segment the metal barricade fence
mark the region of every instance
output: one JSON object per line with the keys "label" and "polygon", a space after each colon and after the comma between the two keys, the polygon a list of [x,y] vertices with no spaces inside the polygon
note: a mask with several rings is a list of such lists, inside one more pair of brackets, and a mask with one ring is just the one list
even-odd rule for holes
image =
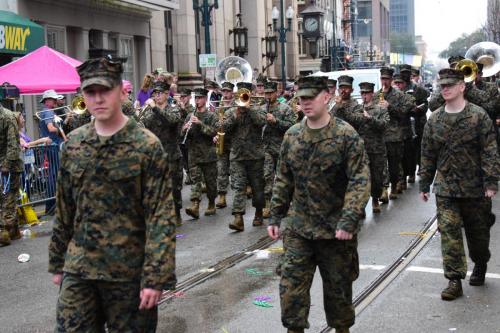
{"label": "metal barricade fence", "polygon": [[42,203],[51,200],[55,200],[57,174],[59,167],[59,145],[51,144],[53,145],[41,145],[33,147],[24,151],[24,171],[21,178],[21,188],[27,195],[28,200],[20,203],[18,207]]}

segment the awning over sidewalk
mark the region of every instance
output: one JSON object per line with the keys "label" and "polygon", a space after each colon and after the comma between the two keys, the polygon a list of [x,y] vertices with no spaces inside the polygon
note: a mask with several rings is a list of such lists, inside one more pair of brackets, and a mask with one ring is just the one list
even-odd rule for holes
{"label": "awning over sidewalk", "polygon": [[0,10],[0,53],[16,55],[24,55],[44,45],[45,44],[44,35],[44,28],[37,24],[12,12]]}

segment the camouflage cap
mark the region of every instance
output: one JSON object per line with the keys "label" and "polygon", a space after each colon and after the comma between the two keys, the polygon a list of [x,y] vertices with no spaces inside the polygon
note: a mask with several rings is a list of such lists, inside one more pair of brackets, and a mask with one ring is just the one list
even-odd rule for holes
{"label": "camouflage cap", "polygon": [[438,74],[439,76],[438,83],[439,85],[446,84],[455,84],[459,82],[464,80],[464,75],[463,71],[452,68],[445,68],[440,70]]}
{"label": "camouflage cap", "polygon": [[239,89],[243,88],[247,89],[251,91],[253,86],[252,83],[248,82],[238,82],[237,85],[237,89]]}
{"label": "camouflage cap", "polygon": [[411,73],[412,68],[411,65],[405,64],[403,64],[399,66],[400,72],[400,73],[407,72]]}
{"label": "camouflage cap", "polygon": [[411,74],[411,75],[416,76],[420,76],[420,72],[419,69],[414,67],[413,69],[412,67]]}
{"label": "camouflage cap", "polygon": [[303,77],[298,80],[297,83],[299,87],[295,95],[297,97],[316,97],[319,93],[323,91],[328,90],[327,81],[327,77]]}
{"label": "camouflage cap", "polygon": [[190,96],[192,92],[191,89],[187,88],[180,88],[178,91],[180,96]]}
{"label": "camouflage cap", "polygon": [[333,79],[328,79],[327,81],[327,85],[329,88],[332,87],[336,87],[337,83],[337,80]]}
{"label": "camouflage cap", "polygon": [[221,90],[226,90],[233,91],[234,87],[234,84],[228,81],[222,83]]}
{"label": "camouflage cap", "polygon": [[170,87],[171,86],[167,83],[163,81],[156,81],[153,83],[152,90],[154,92],[164,92],[169,91]]}
{"label": "camouflage cap", "polygon": [[360,84],[359,82],[360,91],[361,93],[366,92],[374,92],[374,90],[375,84],[370,82],[361,82]]}
{"label": "camouflage cap", "polygon": [[352,86],[354,79],[353,77],[345,75],[342,75],[337,78],[339,87],[344,86]]}
{"label": "camouflage cap", "polygon": [[450,66],[451,67],[455,67],[451,65],[458,63],[461,60],[466,59],[463,56],[459,55],[455,55],[453,56],[452,56],[448,58],[448,62]]}
{"label": "camouflage cap", "polygon": [[212,80],[207,80],[205,84],[205,88],[208,89],[216,89],[220,88],[219,84],[216,82]]}
{"label": "camouflage cap", "polygon": [[268,82],[266,75],[265,77],[262,73],[260,74],[259,75],[256,80],[256,85],[265,85],[266,82]]}
{"label": "camouflage cap", "polygon": [[396,83],[403,83],[406,81],[402,78],[401,74],[394,74],[393,77],[393,82]]}
{"label": "camouflage cap", "polygon": [[382,67],[381,69],[380,67],[381,78],[384,79],[392,79],[394,73],[394,69],[393,69],[389,67]]}
{"label": "camouflage cap", "polygon": [[193,90],[195,98],[196,97],[207,97],[208,94],[208,90],[203,88],[196,88]]}
{"label": "camouflage cap", "polygon": [[90,59],[79,65],[76,69],[80,77],[81,87],[82,90],[92,85],[99,85],[112,88],[122,83],[121,75],[123,71],[122,63],[103,57],[102,58]]}
{"label": "camouflage cap", "polygon": [[277,91],[277,83],[275,82],[269,81],[264,83],[264,92],[267,93],[272,93]]}
{"label": "camouflage cap", "polygon": [[407,82],[410,82],[411,80],[411,70],[404,70],[400,72],[401,79],[402,79]]}

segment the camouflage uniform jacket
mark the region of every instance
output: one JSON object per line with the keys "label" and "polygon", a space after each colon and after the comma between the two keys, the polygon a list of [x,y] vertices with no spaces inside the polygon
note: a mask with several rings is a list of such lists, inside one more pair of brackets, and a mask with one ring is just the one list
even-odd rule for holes
{"label": "camouflage uniform jacket", "polygon": [[182,123],[183,121],[181,117],[179,108],[167,106],[164,110],[156,106],[152,108],[150,106],[144,111],[141,120],[142,124],[159,138],[169,159],[173,161],[181,159],[180,149],[178,144]]}
{"label": "camouflage uniform jacket", "polygon": [[[224,138],[224,150],[223,155],[227,154],[227,156],[230,155],[231,145],[232,140],[231,139],[231,135],[228,134],[230,133],[225,133]],[[220,122],[220,119],[218,114],[217,116],[218,119],[217,124],[217,131],[221,131],[224,132],[223,123]],[[224,108],[224,115],[222,120],[224,120],[228,115],[231,109],[232,108]],[[236,107],[236,105],[234,101],[233,100],[229,106],[233,106]]]}
{"label": "camouflage uniform jacket", "polygon": [[83,279],[113,281],[140,281],[142,287],[159,290],[175,288],[175,214],[172,194],[171,175],[161,143],[150,131],[139,127],[135,120],[129,119],[123,128],[103,142],[94,129],[94,121],[72,132],[62,151],[61,164],[57,181],[56,216],[49,248],[49,273],[65,272],[80,275]]}
{"label": "camouflage uniform jacket", "polygon": [[433,192],[440,196],[473,198],[483,197],[486,188],[496,190],[499,177],[499,169],[497,149],[492,123],[488,116],[483,109],[471,103],[467,103],[463,111],[458,114],[455,122],[451,125],[446,123],[445,118],[447,116],[443,106],[432,114],[425,127],[422,142],[421,166],[420,171],[420,192],[429,192],[430,186],[434,180]]}
{"label": "camouflage uniform jacket", "polygon": [[417,134],[421,134],[425,125],[427,118],[426,114],[428,109],[428,102],[429,92],[423,87],[412,82],[406,91],[406,93],[410,94],[414,97],[416,106],[422,105],[421,107],[415,108],[410,112],[410,116],[415,119],[415,128]]}
{"label": "camouflage uniform jacket", "polygon": [[332,116],[329,123],[317,136],[312,136],[306,127],[306,120],[293,126],[286,132],[281,149],[271,204],[271,218],[270,225],[280,225],[282,220],[285,222],[284,230],[291,230],[307,239],[334,239],[337,228],[352,233],[358,232],[360,227],[359,221],[370,194],[368,159],[364,146],[363,141],[355,130],[347,122]]}
{"label": "camouflage uniform jacket", "polygon": [[263,136],[265,150],[272,153],[274,155],[278,155],[283,138],[284,135],[287,130],[296,123],[296,117],[295,115],[289,106],[283,103],[277,103],[273,106],[270,106],[267,113],[271,113],[275,117],[276,121],[275,123],[267,122],[262,131],[262,138]]}
{"label": "camouflage uniform jacket", "polygon": [[65,132],[67,134],[76,129],[90,122],[92,118],[90,113],[87,109],[83,114],[75,114],[70,116],[64,121],[63,125],[63,129]]}
{"label": "camouflage uniform jacket", "polygon": [[264,147],[262,137],[262,128],[267,123],[265,109],[259,106],[249,108],[239,107],[231,108],[226,114],[223,124],[224,132],[231,136],[231,147],[230,160],[240,161],[264,159]]}
{"label": "camouflage uniform jacket", "polygon": [[[490,114],[490,110],[494,109],[494,101],[491,101],[488,92],[479,89],[471,82],[466,83],[466,88],[464,94],[465,99],[471,103],[478,105],[484,109]],[[432,94],[431,98],[429,102],[429,108],[431,111],[435,111],[445,104],[445,100],[443,98],[441,94],[441,90],[438,85],[438,88]]]}
{"label": "camouflage uniform jacket", "polygon": [[179,108],[181,117],[181,119],[186,119],[187,115],[194,112],[195,111],[195,107],[193,105],[189,104],[183,108]]}
{"label": "camouflage uniform jacket", "polygon": [[500,112],[500,93],[495,83],[481,81],[475,85],[480,90],[486,92],[488,95],[488,103],[479,106],[483,107],[488,114],[494,123]]}
{"label": "camouflage uniform jacket", "polygon": [[348,114],[352,112],[357,105],[359,104],[356,99],[352,98],[348,101],[343,101],[340,103],[336,103],[330,112],[331,115],[341,119],[345,121],[348,116]]}
{"label": "camouflage uniform jacket", "polygon": [[[413,97],[398,90],[391,87],[387,93],[384,93],[384,98],[389,104],[387,109],[389,116],[389,123],[386,127],[384,141],[387,142],[397,142],[402,141],[410,136],[411,138],[409,114],[415,107],[415,102]],[[380,96],[383,90],[379,90],[374,96],[374,100],[380,100]],[[403,130],[407,127],[406,134]]]}
{"label": "camouflage uniform jacket", "polygon": [[[190,166],[200,163],[217,162],[217,157],[213,138],[216,134],[216,128],[217,116],[212,112],[207,110],[204,112],[194,112],[194,115],[198,117],[200,121],[200,124],[192,124],[187,135],[186,144],[188,151],[188,161]],[[184,124],[188,123],[191,117],[192,113],[185,118]],[[181,136],[186,135],[186,130],[182,130]]]}
{"label": "camouflage uniform jacket", "polygon": [[22,172],[24,169],[24,165],[22,159],[20,158],[21,154],[21,149],[18,126],[17,121],[12,112],[0,105],[0,169],[5,168],[12,172]]}
{"label": "camouflage uniform jacket", "polygon": [[[386,154],[386,147],[384,141],[385,128],[389,122],[389,116],[386,109],[381,108],[373,101],[369,105],[357,105],[350,114],[347,115],[346,121],[354,127],[364,141],[365,146],[367,153],[380,154]],[[365,116],[363,111],[366,111],[372,117],[370,118]]]}

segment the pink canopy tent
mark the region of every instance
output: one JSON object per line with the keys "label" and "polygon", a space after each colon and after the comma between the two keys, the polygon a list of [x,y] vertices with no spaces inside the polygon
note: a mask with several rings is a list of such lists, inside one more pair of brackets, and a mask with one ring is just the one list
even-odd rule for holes
{"label": "pink canopy tent", "polygon": [[[21,94],[41,94],[46,90],[53,89],[58,93],[74,93],[80,85],[80,78],[75,68],[82,63],[81,62],[52,49],[47,46],[43,46],[15,61],[0,67],[0,85],[4,82],[8,82],[18,87]],[[131,86],[130,82],[124,81],[125,86]]]}

